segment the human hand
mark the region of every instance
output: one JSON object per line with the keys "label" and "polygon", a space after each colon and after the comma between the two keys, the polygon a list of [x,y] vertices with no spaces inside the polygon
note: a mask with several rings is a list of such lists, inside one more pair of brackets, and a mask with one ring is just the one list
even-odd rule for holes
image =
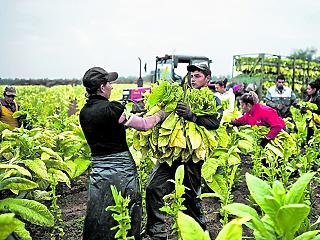
{"label": "human hand", "polygon": [[196,117],[192,112],[191,110],[186,103],[182,102],[178,102],[177,106],[175,110],[178,115],[189,121],[195,122],[196,121]]}
{"label": "human hand", "polygon": [[301,107],[300,110],[302,114],[305,114],[307,112],[308,108],[306,107]]}
{"label": "human hand", "polygon": [[260,139],[260,145],[263,149],[270,141],[270,139],[269,139],[265,137],[264,137]]}

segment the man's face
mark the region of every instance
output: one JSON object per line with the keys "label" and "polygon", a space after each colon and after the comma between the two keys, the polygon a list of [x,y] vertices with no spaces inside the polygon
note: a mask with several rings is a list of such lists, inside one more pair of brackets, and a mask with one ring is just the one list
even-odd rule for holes
{"label": "man's face", "polygon": [[203,87],[207,86],[208,82],[209,76],[205,77],[205,75],[201,72],[197,70],[191,73],[191,83],[193,88],[199,89]]}
{"label": "man's face", "polygon": [[276,85],[278,89],[283,89],[283,87],[285,82],[286,81],[282,79],[278,79],[276,82]]}
{"label": "man's face", "polygon": [[15,97],[14,95],[5,95],[5,101],[8,103],[12,103]]}

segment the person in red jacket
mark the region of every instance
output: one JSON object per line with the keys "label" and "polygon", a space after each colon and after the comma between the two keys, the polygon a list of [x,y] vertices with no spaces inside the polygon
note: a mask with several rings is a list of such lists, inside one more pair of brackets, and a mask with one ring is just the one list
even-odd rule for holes
{"label": "person in red jacket", "polygon": [[260,144],[263,148],[273,139],[277,136],[280,131],[286,127],[285,123],[283,119],[277,114],[276,110],[270,107],[260,104],[258,97],[256,93],[251,91],[242,95],[240,99],[240,105],[246,114],[239,118],[232,121],[231,124],[236,126],[247,125],[247,124],[252,126],[256,125],[261,126],[265,126],[270,127],[270,131],[268,132],[266,136],[261,139]]}

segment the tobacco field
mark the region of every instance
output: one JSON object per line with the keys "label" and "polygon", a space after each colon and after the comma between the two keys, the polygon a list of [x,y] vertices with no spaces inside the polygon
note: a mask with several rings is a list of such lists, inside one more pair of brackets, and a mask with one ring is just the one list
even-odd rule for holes
{"label": "tobacco field", "polygon": [[[156,160],[165,161],[170,164],[180,156],[186,161],[198,161],[205,158],[202,168],[203,186],[201,197],[207,226],[205,231],[190,217],[183,213],[183,168],[178,168],[174,181],[175,191],[167,197],[163,209],[168,215],[168,239],[218,239],[297,240],[320,239],[320,193],[319,156],[320,130],[316,128],[314,136],[308,144],[305,143],[307,119],[312,117],[312,112],[302,115],[299,110],[291,108],[298,131],[290,133],[283,131],[262,150],[258,140],[269,130],[265,127],[229,127],[221,124],[219,129],[210,131],[182,119],[174,112],[177,101],[186,101],[198,115],[217,111],[216,106],[212,104],[211,92],[201,91],[193,93],[179,89],[176,85],[163,85],[154,91],[158,93],[147,99],[146,106],[149,114],[163,108],[170,114],[165,121],[151,130],[144,132],[127,129],[127,141],[137,165],[140,178],[142,193],[145,194],[145,186]],[[80,86],[56,86],[48,88],[41,86],[18,86],[16,99],[22,108],[14,116],[22,119],[23,126],[12,130],[0,122],[0,240],[5,239],[14,231],[21,239],[47,240],[52,239],[66,239],[71,240],[82,239],[82,230],[86,207],[88,181],[90,169],[90,151],[79,124],[79,111],[86,101],[84,88]],[[128,84],[113,84],[111,100],[119,100],[122,96],[122,89],[136,87]],[[144,227],[146,217],[144,208],[143,223]],[[120,239],[131,239],[124,234]],[[200,98],[205,100],[199,103]]]}

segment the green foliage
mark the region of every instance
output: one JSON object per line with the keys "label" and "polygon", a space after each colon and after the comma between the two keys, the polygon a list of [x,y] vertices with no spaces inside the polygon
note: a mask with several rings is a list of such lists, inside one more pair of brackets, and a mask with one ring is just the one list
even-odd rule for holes
{"label": "green foliage", "polygon": [[45,205],[33,200],[24,199],[6,198],[7,199],[0,200],[0,211],[7,211],[14,212],[19,215],[24,219],[34,224],[36,224],[42,226],[49,226],[47,227],[53,226],[54,222],[54,219],[52,215]]}
{"label": "green foliage", "polygon": [[[286,240],[293,239],[296,233],[309,214],[310,207],[303,202],[304,198],[304,192],[309,183],[314,175],[314,173],[306,173],[293,184],[289,191],[286,190],[281,182],[275,181],[272,186],[260,179],[248,173],[246,175],[246,179],[249,190],[252,197],[264,213],[264,216],[260,218],[256,210],[246,205],[238,203],[231,204],[224,207],[228,212],[239,217],[251,217],[250,223],[248,226],[254,230],[255,239],[279,239],[281,236],[281,239]],[[312,235],[315,232],[306,234]]]}
{"label": "green foliage", "polygon": [[174,192],[164,196],[164,199],[165,205],[159,209],[162,211],[166,213],[174,218],[174,223],[172,227],[173,233],[177,232],[178,230],[178,215],[179,211],[186,210],[186,208],[183,204],[183,201],[186,199],[182,197],[185,193],[185,186],[183,185],[184,173],[184,167],[185,166],[181,165],[177,168],[175,175],[175,181],[171,180],[175,185],[175,189]]}
{"label": "green foliage", "polygon": [[120,239],[124,240],[129,239],[134,239],[134,237],[127,237],[128,232],[131,228],[131,217],[130,217],[128,208],[130,201],[130,197],[123,198],[120,191],[118,192],[115,186],[111,185],[111,189],[114,201],[115,201],[115,205],[113,206],[109,206],[105,209],[108,211],[113,211],[112,216],[114,220],[118,222],[118,225],[111,228],[113,230],[118,230],[115,235],[115,239]]}
{"label": "green foliage", "polygon": [[199,224],[191,217],[184,213],[180,211],[178,213],[177,222],[179,234],[179,238],[177,239],[186,240],[191,240],[195,239],[195,235],[198,240],[210,240],[209,232],[207,231],[203,231],[203,230]]}
{"label": "green foliage", "polygon": [[230,222],[224,226],[217,236],[216,240],[227,240],[225,239],[232,240],[241,240],[242,238],[242,225],[251,219],[249,217],[245,217],[240,219],[235,219]]}

